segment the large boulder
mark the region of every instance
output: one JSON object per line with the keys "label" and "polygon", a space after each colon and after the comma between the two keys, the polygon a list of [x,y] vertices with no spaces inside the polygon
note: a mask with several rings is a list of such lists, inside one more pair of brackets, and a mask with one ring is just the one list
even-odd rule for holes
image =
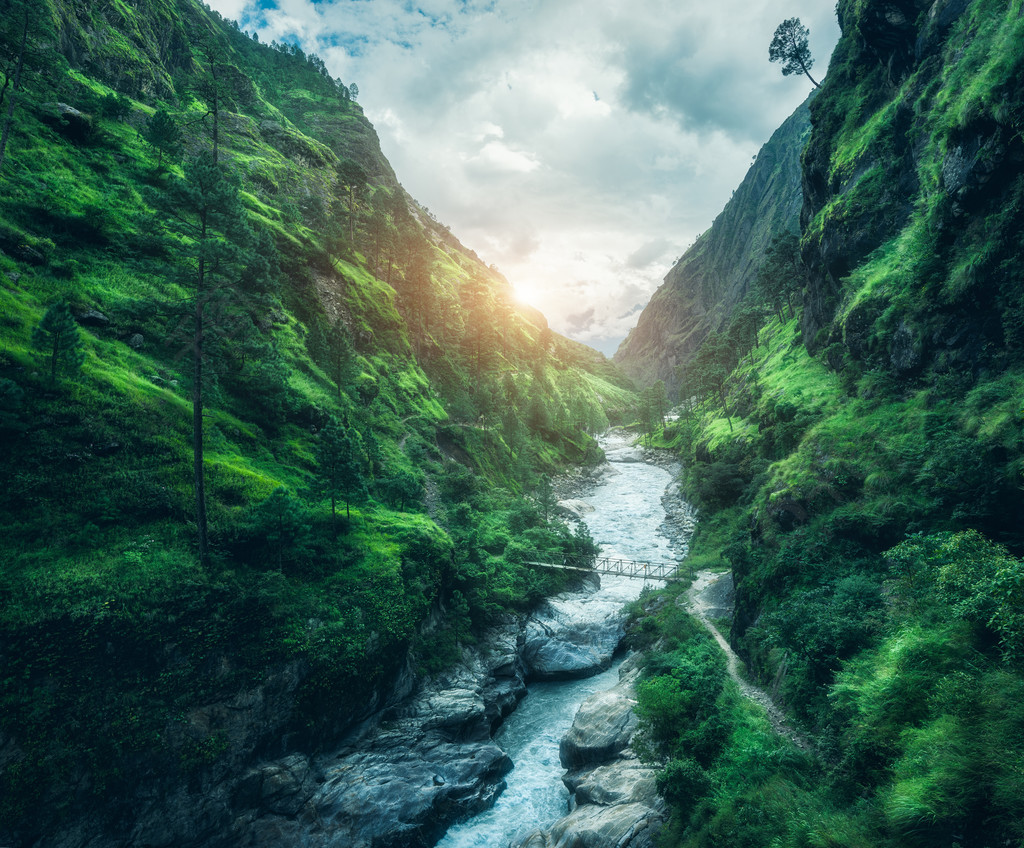
{"label": "large boulder", "polygon": [[519,848],[655,848],[657,835],[664,820],[664,813],[641,802],[607,807],[587,805],[579,807],[547,830],[535,832],[519,843]]}
{"label": "large boulder", "polygon": [[544,680],[570,679],[591,676],[608,668],[624,634],[625,619],[619,603],[573,595],[553,599],[543,604],[529,619],[526,629],[526,640],[523,658],[530,678]]}
{"label": "large boulder", "polygon": [[639,722],[632,709],[634,703],[631,691],[618,686],[607,691],[596,693],[580,706],[570,730],[560,742],[560,757],[563,767],[572,770],[585,766],[600,764],[614,757],[628,747]]}
{"label": "large boulder", "polygon": [[634,803],[642,803],[653,807],[659,804],[656,781],[656,770],[629,756],[565,778],[567,786],[572,794],[574,805],[587,805],[610,806]]}

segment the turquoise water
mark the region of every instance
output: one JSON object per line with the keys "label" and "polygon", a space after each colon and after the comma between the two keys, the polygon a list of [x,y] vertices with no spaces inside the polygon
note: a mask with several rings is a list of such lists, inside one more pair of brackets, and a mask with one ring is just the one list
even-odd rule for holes
{"label": "turquoise water", "polygon": [[[439,848],[501,848],[536,829],[547,827],[566,814],[569,795],[561,780],[563,773],[559,758],[559,742],[569,729],[579,705],[592,694],[613,687],[618,679],[617,663],[609,670],[588,679],[531,684],[526,698],[504,724],[495,739],[516,765],[507,777],[507,787],[493,808],[451,828],[439,844]],[[660,498],[672,481],[669,470],[639,461],[640,453],[619,436],[602,441],[613,469],[592,492],[581,497],[595,509],[585,517],[593,539],[599,542],[605,555],[642,560],[671,559],[669,543],[658,529],[666,517]],[[636,579],[603,577],[601,588],[592,594],[558,602],[560,607],[576,606],[585,617],[603,616],[637,598],[644,584]]]}

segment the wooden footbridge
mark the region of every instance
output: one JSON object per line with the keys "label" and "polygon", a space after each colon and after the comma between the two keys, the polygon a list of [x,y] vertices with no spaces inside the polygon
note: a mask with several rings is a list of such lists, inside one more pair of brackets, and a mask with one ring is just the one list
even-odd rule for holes
{"label": "wooden footbridge", "polygon": [[[592,573],[649,580],[671,581],[680,579],[684,576],[680,571],[680,563],[660,561],[638,561],[609,557],[584,557],[562,556],[560,562],[551,562],[552,557],[548,554],[533,552],[527,560],[526,564],[539,567],[588,573]],[[693,577],[688,568],[685,576]]]}

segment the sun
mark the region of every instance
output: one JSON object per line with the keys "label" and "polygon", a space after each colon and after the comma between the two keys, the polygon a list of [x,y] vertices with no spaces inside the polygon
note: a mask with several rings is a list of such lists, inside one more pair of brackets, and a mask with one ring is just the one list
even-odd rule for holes
{"label": "sun", "polygon": [[536,308],[539,304],[541,297],[540,288],[535,284],[523,282],[515,282],[513,286],[515,297],[519,302]]}

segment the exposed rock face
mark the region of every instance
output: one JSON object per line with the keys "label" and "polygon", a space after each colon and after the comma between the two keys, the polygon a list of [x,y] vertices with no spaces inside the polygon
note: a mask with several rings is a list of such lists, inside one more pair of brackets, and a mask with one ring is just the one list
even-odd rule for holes
{"label": "exposed rock face", "polygon": [[349,848],[432,845],[455,819],[486,809],[504,787],[504,776],[513,765],[505,753],[489,739],[493,728],[525,694],[524,669],[518,657],[522,647],[522,629],[518,621],[496,628],[479,648],[466,652],[463,663],[451,672],[432,678],[410,699],[387,711],[378,723],[337,750],[312,759],[294,755],[253,769],[242,780],[235,802],[247,810],[236,820],[235,829],[252,846],[345,846]]}
{"label": "exposed rock face", "polygon": [[554,598],[544,603],[531,616],[526,627],[526,642],[523,657],[529,677],[542,680],[552,680],[588,677],[610,667],[613,655],[624,635],[625,618],[619,604],[566,595]]}
{"label": "exposed rock face", "polygon": [[802,200],[800,156],[810,132],[809,97],[764,145],[737,191],[711,226],[672,269],[613,358],[641,386],[663,379],[671,395],[679,385],[675,367],[686,363],[710,331],[717,330],[751,286],[774,234],[797,230]]}
{"label": "exposed rock face", "polygon": [[609,690],[592,695],[579,709],[572,727],[560,745],[561,764],[569,770],[563,779],[571,794],[569,814],[545,830],[533,832],[518,842],[517,848],[653,848],[664,817],[664,805],[657,793],[654,769],[642,764],[628,746],[638,724],[633,711],[635,683],[639,676],[638,657],[623,662],[618,685]]}

